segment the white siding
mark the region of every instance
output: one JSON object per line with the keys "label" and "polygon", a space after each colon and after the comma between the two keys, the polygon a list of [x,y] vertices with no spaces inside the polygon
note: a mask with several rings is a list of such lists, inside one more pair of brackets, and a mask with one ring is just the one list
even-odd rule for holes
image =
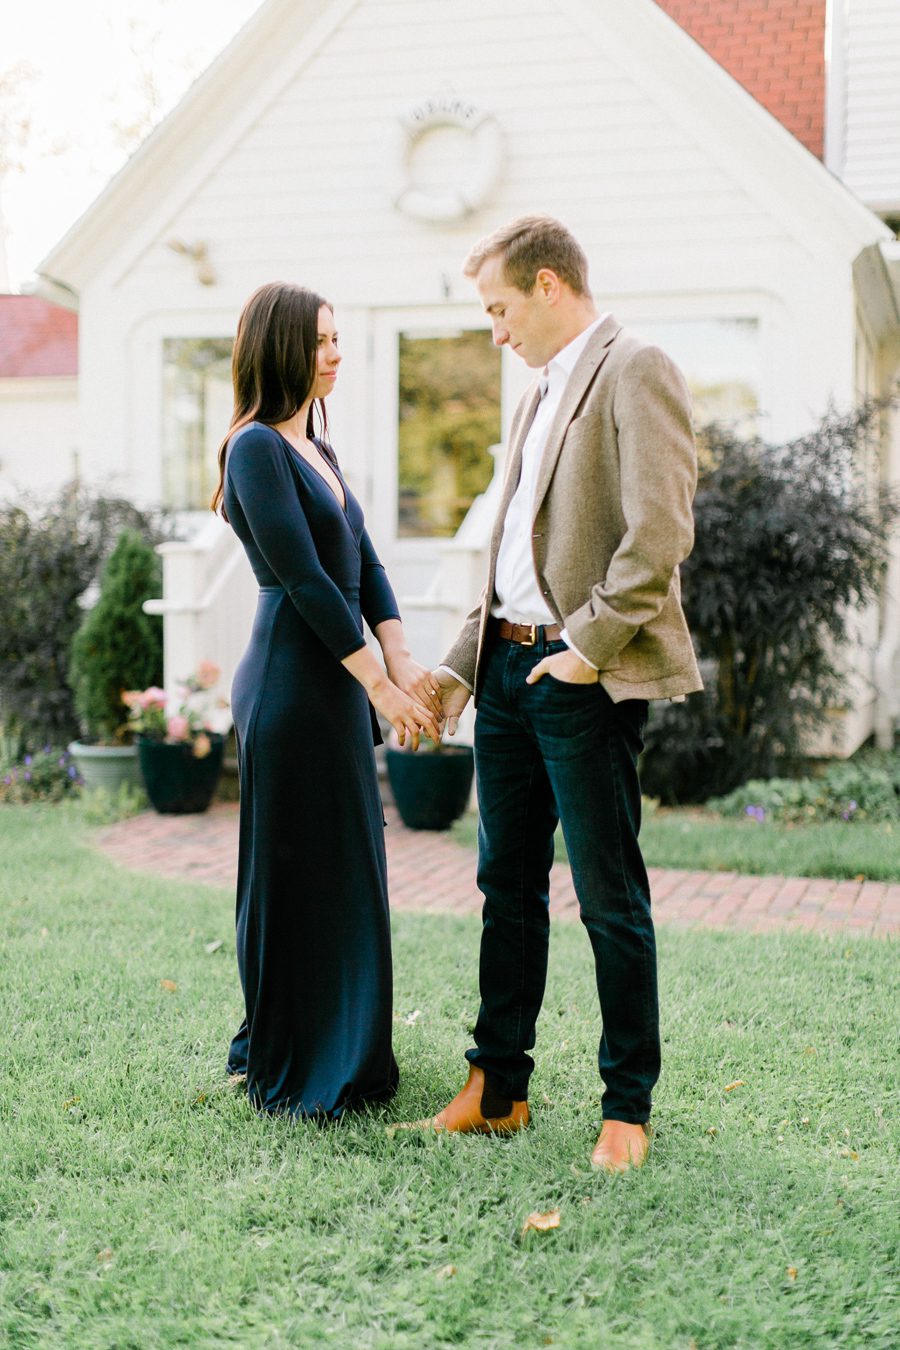
{"label": "white siding", "polygon": [[76,377],[0,378],[0,499],[10,498],[20,491],[41,493],[55,491],[76,472],[77,420],[78,394]]}
{"label": "white siding", "polygon": [[845,120],[842,177],[849,188],[869,206],[883,212],[900,212],[900,0],[844,0]]}

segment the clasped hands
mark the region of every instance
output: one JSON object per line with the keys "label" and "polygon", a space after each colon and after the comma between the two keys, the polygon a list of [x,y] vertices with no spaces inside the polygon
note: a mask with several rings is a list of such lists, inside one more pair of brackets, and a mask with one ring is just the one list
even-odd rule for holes
{"label": "clasped hands", "polygon": [[[445,730],[451,736],[456,734],[459,718],[471,696],[468,689],[445,669],[427,670],[406,654],[386,662],[389,680],[407,697],[410,705],[397,720],[383,709],[394,727],[401,746],[405,745],[407,733],[411,738],[412,749],[416,750],[423,732],[438,744]],[[599,678],[598,672],[586,663],[574,651],[569,650],[544,657],[527,676],[526,683],[534,685],[547,675],[563,683],[586,684],[596,683]]]}

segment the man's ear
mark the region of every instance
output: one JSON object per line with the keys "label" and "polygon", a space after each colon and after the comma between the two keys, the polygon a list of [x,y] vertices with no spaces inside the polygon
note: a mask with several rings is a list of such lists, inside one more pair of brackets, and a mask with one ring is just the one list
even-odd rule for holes
{"label": "man's ear", "polygon": [[560,292],[560,278],[551,268],[542,268],[536,273],[535,288],[540,298],[545,299],[549,304],[554,304],[558,301]]}

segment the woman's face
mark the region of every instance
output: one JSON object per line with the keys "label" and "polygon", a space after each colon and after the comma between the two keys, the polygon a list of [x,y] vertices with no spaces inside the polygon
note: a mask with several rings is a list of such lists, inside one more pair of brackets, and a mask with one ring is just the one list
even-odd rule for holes
{"label": "woman's face", "polygon": [[317,334],[317,372],[313,395],[317,399],[325,398],[330,394],[335,385],[338,367],[342,358],[338,348],[338,335],[335,325],[333,313],[327,305],[322,305],[318,311]]}

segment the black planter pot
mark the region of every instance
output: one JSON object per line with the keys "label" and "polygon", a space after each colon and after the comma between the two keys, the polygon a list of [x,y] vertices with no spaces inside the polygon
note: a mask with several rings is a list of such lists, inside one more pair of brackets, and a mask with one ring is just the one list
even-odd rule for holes
{"label": "black planter pot", "polygon": [[442,746],[439,751],[419,751],[414,753],[389,747],[386,752],[387,774],[395,802],[403,823],[411,829],[443,830],[448,828],[465,810],[470,795],[474,770],[474,758],[472,746]]}
{"label": "black planter pot", "polygon": [[223,761],[224,739],[219,733],[207,733],[211,744],[211,751],[203,757],[195,757],[189,743],[169,743],[142,738],[138,738],[138,756],[146,790],[151,803],[158,812],[175,814],[196,813],[207,810],[213,798],[221,773]]}

